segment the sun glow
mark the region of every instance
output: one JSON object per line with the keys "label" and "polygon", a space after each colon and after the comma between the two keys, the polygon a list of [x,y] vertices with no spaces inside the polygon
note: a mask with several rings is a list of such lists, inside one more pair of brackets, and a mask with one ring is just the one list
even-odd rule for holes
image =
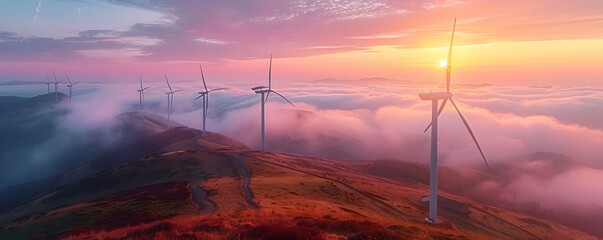
{"label": "sun glow", "polygon": [[440,60],[438,64],[439,67],[442,68],[446,68],[447,66],[447,61],[445,60]]}

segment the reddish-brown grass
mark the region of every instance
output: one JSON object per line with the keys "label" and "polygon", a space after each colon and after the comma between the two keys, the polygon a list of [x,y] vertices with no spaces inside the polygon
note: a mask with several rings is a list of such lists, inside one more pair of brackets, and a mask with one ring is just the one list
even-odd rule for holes
{"label": "reddish-brown grass", "polygon": [[443,233],[423,230],[410,226],[387,226],[383,224],[364,220],[348,219],[337,219],[329,217],[292,217],[261,210],[255,211],[249,210],[202,216],[185,216],[111,230],[91,229],[87,231],[75,231],[66,239],[87,239],[91,237],[105,239],[207,239],[211,240],[234,239],[243,239],[247,240],[260,239],[276,240],[343,239],[439,239],[452,238],[463,239],[461,235],[447,235]]}

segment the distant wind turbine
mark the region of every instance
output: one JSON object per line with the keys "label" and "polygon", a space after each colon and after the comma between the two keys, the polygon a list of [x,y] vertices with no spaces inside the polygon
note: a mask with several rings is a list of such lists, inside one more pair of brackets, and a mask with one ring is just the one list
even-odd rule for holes
{"label": "distant wind turbine", "polygon": [[50,93],[50,87],[51,83],[49,79],[49,77],[47,74],[47,84],[46,82],[47,86],[47,93]]}
{"label": "distant wind turbine", "polygon": [[74,86],[80,82],[78,82],[72,83],[70,80],[69,76],[66,74],[67,79],[69,83],[67,86],[69,90],[69,103],[71,106],[72,100],[72,90],[73,86]]}
{"label": "distant wind turbine", "polygon": [[168,92],[166,92],[168,99],[168,129],[171,128],[171,122],[170,118],[172,110],[174,97],[174,93],[182,91],[183,90],[179,90],[173,91],[168,80],[167,75],[165,76],[166,82],[170,91]]}
{"label": "distant wind turbine", "polygon": [[59,81],[58,81],[54,72],[53,73],[54,80],[55,96],[55,101],[59,102],[58,101],[58,87],[59,83],[63,82],[65,80],[63,79]]}
{"label": "distant wind turbine", "polygon": [[[451,58],[456,22],[456,18],[455,18],[447,61],[445,65],[446,69],[446,92],[420,93],[419,96],[421,100],[428,100],[432,101],[432,120],[424,132],[426,132],[431,126],[431,149],[430,172],[430,184],[429,207],[429,215],[426,219],[428,222],[437,223],[437,171],[438,173],[437,164],[437,151],[438,147],[437,142],[438,137],[437,133],[438,129],[438,116],[443,110],[447,101],[450,101],[456,110],[478,149],[487,167],[492,175],[492,171],[474,134],[469,125],[452,98],[453,95],[450,90],[451,62]],[[443,100],[443,101],[438,110],[438,100]]]}
{"label": "distant wind turbine", "polygon": [[150,88],[151,87],[147,87],[143,88],[142,76],[140,76],[140,89],[136,91],[140,92],[139,93],[139,109],[141,112],[143,108],[144,92],[144,91]]}
{"label": "distant wind turbine", "polygon": [[276,94],[285,100],[290,104],[295,107],[295,105],[282,95],[275,91],[271,89],[271,76],[272,58],[272,54],[270,57],[269,75],[268,78],[269,82],[269,86],[267,87],[263,86],[259,86],[251,88],[256,94],[261,94],[261,139],[262,151],[265,151],[265,103],[268,99],[268,95],[269,96],[271,92]]}
{"label": "distant wind turbine", "polygon": [[209,103],[209,93],[215,91],[223,90],[227,90],[229,88],[220,88],[209,90],[208,90],[204,77],[202,67],[200,64],[200,69],[205,91],[198,92],[200,95],[194,99],[204,98],[203,99],[203,117],[202,115],[203,121],[203,134],[206,134],[206,119]]}

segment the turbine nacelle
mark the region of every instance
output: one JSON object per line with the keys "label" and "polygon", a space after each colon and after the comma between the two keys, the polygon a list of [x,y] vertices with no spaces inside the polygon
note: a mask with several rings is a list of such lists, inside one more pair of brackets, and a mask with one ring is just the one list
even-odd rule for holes
{"label": "turbine nacelle", "polygon": [[261,86],[257,86],[250,89],[252,90],[256,91],[255,90],[268,88],[269,87]]}
{"label": "turbine nacelle", "polygon": [[265,105],[271,92],[275,94],[282,98],[290,104],[295,107],[295,105],[290,101],[282,95],[272,89],[272,54],[270,57],[270,61],[268,79],[269,83],[268,87],[264,86],[258,86],[251,88],[256,94],[260,94],[261,100],[260,102],[261,106],[261,147],[262,153],[265,149]]}
{"label": "turbine nacelle", "polygon": [[[71,87],[78,83],[79,82],[72,83],[70,80],[69,76],[66,74],[66,78],[69,84],[66,86]],[[65,79],[61,80],[62,81]]]}
{"label": "turbine nacelle", "polygon": [[140,80],[140,89],[136,90],[139,92],[142,92],[150,88],[150,87],[143,88],[142,77],[141,75]]}
{"label": "turbine nacelle", "polygon": [[143,109],[144,91],[150,88],[149,86],[147,87],[143,87],[142,76],[140,76],[140,89],[137,90],[138,93],[139,91],[139,110],[142,111]]}
{"label": "turbine nacelle", "polygon": [[200,95],[196,97],[195,100],[196,100],[203,97],[203,133],[206,134],[206,116],[208,112],[209,102],[209,93],[214,91],[225,90],[230,89],[228,88],[220,88],[209,90],[208,91],[207,85],[205,81],[204,75],[201,64],[200,66],[200,71],[202,78],[203,84],[205,91],[201,91],[197,93]]}
{"label": "turbine nacelle", "polygon": [[258,89],[253,89],[255,93],[263,93],[274,92],[273,90],[265,88],[260,88]]}

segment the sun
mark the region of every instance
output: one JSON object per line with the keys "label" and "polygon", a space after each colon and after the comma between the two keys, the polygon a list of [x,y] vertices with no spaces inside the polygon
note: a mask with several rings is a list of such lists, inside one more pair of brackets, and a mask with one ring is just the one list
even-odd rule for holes
{"label": "sun", "polygon": [[440,60],[438,64],[439,67],[442,68],[446,68],[447,66],[447,61],[445,60]]}

